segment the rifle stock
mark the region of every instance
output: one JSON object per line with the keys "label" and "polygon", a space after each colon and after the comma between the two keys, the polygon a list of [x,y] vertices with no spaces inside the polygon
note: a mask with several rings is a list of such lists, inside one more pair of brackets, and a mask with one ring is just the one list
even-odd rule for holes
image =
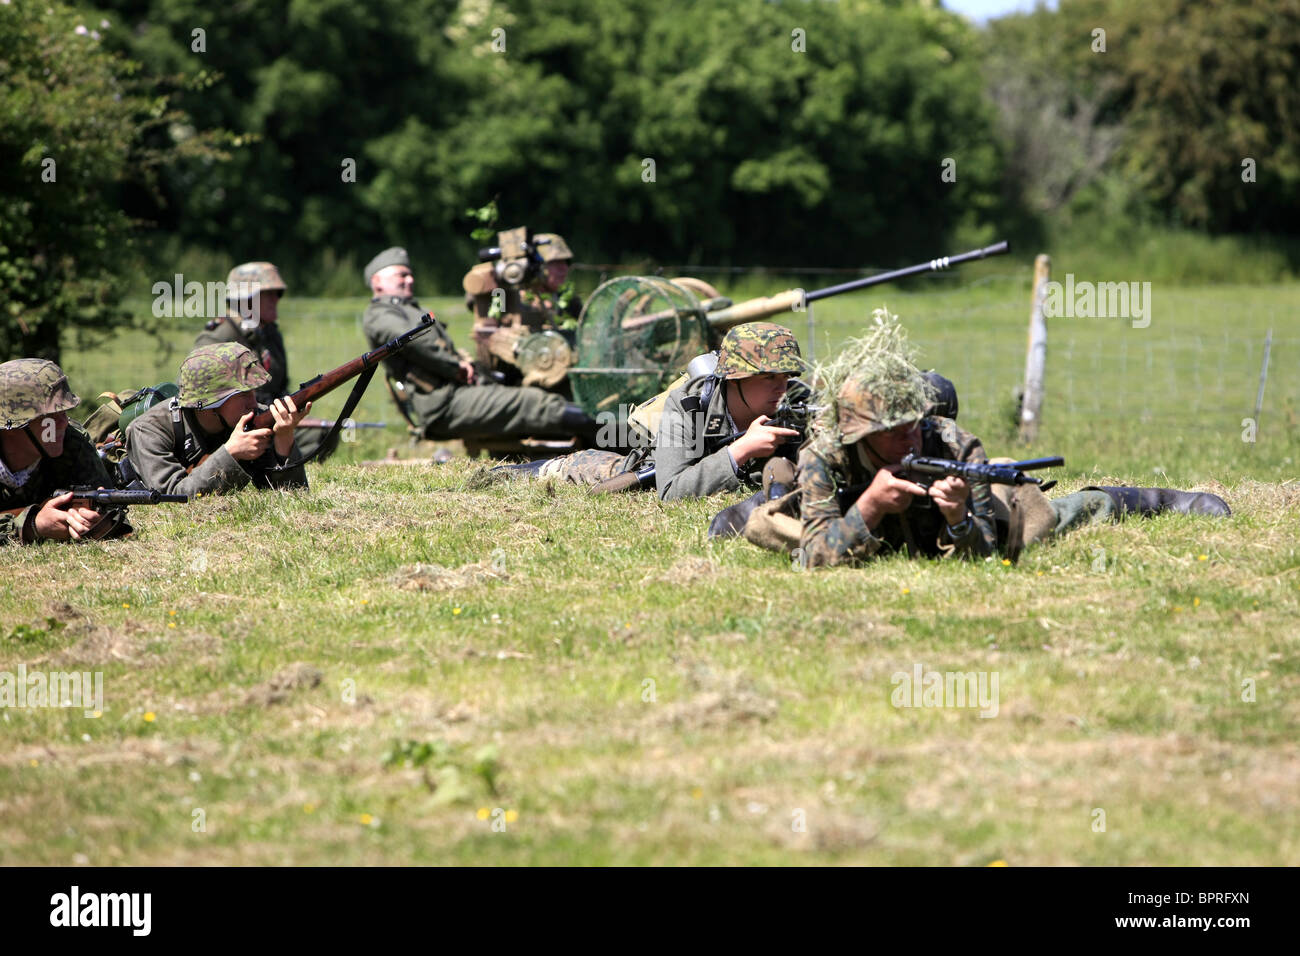
{"label": "rifle stock", "polygon": [[[368,370],[378,366],[381,362],[399,351],[416,338],[431,330],[435,323],[432,314],[426,312],[418,325],[386,343],[334,369],[301,384],[298,390],[290,394],[295,406],[300,409],[307,403],[325,395]],[[276,421],[270,409],[255,415],[246,426],[246,430],[273,428]]]}

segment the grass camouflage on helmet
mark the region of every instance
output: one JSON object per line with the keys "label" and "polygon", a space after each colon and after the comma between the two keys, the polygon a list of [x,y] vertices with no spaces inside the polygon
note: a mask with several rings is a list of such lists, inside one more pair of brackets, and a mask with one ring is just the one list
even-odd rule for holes
{"label": "grass camouflage on helmet", "polygon": [[821,400],[821,411],[814,425],[814,434],[844,445],[853,444],[866,435],[884,431],[923,417],[935,398],[935,389],[916,366],[917,349],[908,341],[906,332],[898,322],[898,318],[883,307],[873,313],[874,323],[867,335],[850,341],[835,358],[817,368],[814,378]]}

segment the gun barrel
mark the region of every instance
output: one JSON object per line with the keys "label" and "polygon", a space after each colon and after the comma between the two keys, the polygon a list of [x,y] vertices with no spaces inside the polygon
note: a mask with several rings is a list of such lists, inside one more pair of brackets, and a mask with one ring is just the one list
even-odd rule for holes
{"label": "gun barrel", "polygon": [[1063,457],[1045,457],[1014,462],[1009,466],[1019,470],[1032,470],[1051,467],[1063,467],[1065,463]]}
{"label": "gun barrel", "polygon": [[955,255],[941,257],[937,259],[816,290],[790,289],[771,296],[749,300],[704,314],[706,320],[714,329],[725,330],[742,323],[766,318],[790,311],[803,311],[808,303],[926,272],[941,271],[961,263],[1009,252],[1009,243],[1005,240],[989,246]]}
{"label": "gun barrel", "polygon": [[95,505],[118,507],[136,505],[154,505],[162,503],[187,503],[190,496],[182,494],[165,494],[152,489],[99,489],[75,488],[70,491],[80,500],[85,500]]}
{"label": "gun barrel", "polygon": [[945,256],[922,263],[805,293],[804,302],[811,302],[925,272],[942,271],[953,266],[969,261],[1009,252],[1009,243],[1005,240],[986,247],[951,256]]}
{"label": "gun barrel", "polygon": [[[330,392],[383,361],[403,348],[417,337],[430,331],[435,326],[435,319],[431,313],[426,312],[419,323],[395,338],[356,358],[332,370],[301,384],[298,390],[290,396],[298,408],[302,408],[306,403]],[[274,427],[275,421],[272,412],[268,410],[252,417],[246,426],[246,430]]]}

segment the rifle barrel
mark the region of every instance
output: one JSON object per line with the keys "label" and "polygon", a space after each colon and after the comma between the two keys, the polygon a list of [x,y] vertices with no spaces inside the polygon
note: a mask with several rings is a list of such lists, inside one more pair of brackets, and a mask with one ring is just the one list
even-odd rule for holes
{"label": "rifle barrel", "polygon": [[[290,396],[296,407],[301,408],[308,402],[326,394],[369,369],[403,348],[417,337],[434,328],[435,321],[431,313],[426,312],[418,324],[390,341],[328,372],[322,374],[300,385],[299,389]],[[274,417],[271,410],[256,414],[249,422],[246,430],[274,427]]]}

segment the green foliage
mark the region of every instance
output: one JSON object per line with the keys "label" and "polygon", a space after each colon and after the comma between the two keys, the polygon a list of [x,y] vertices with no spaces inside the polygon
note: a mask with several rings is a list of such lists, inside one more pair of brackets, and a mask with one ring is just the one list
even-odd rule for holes
{"label": "green foliage", "polygon": [[8,640],[29,643],[43,642],[65,628],[67,624],[55,617],[49,616],[45,619],[45,628],[24,624],[18,625],[12,629],[8,636]]}
{"label": "green foliage", "polygon": [[[1292,233],[1300,192],[1300,88],[1294,80],[1300,67],[1300,5],[1291,0],[1243,3],[1232,0],[1157,0],[1139,5],[1121,0],[1062,0],[1059,7],[995,20],[986,35],[987,75],[1014,158],[1007,171],[1033,204],[1044,211],[1057,210],[1106,171],[1128,185],[1131,201],[1124,214],[1140,219],[1154,212],[1167,223],[1217,231]],[[1244,164],[1253,162],[1253,182]]]}
{"label": "green foliage", "polygon": [[37,356],[58,359],[60,330],[73,328],[103,332],[128,319],[120,304],[131,254],[132,224],[119,201],[129,189],[148,191],[159,169],[185,154],[215,158],[215,133],[199,136],[156,88],[144,91],[138,65],[106,50],[105,38],[120,27],[95,17],[83,17],[61,2],[6,5],[0,8],[0,71],[6,78],[0,94],[0,164],[6,172],[0,183],[0,357]]}
{"label": "green foliage", "polygon": [[[382,1],[361,6],[328,0],[276,0],[205,15],[206,51],[192,52],[191,32],[200,23],[189,0],[111,3],[141,25],[132,52],[158,69],[183,71],[206,82],[181,98],[199,126],[235,129],[245,145],[226,166],[178,170],[167,182],[168,206],[138,210],[189,244],[226,250],[230,261],[271,257],[290,272],[321,276],[324,250],[365,260],[371,249],[398,242],[410,249],[424,286],[453,284],[475,257],[469,231],[486,221],[465,207],[485,196],[498,196],[500,224],[563,232],[581,260],[653,259],[856,265],[930,256],[958,241],[992,237],[1001,209],[1001,153],[979,83],[973,28],[953,14],[921,4],[720,2],[706,5],[644,0]],[[939,179],[945,156],[959,162],[956,183]],[[346,158],[356,162],[356,182],[340,176]],[[791,244],[785,225],[807,223]]]}

